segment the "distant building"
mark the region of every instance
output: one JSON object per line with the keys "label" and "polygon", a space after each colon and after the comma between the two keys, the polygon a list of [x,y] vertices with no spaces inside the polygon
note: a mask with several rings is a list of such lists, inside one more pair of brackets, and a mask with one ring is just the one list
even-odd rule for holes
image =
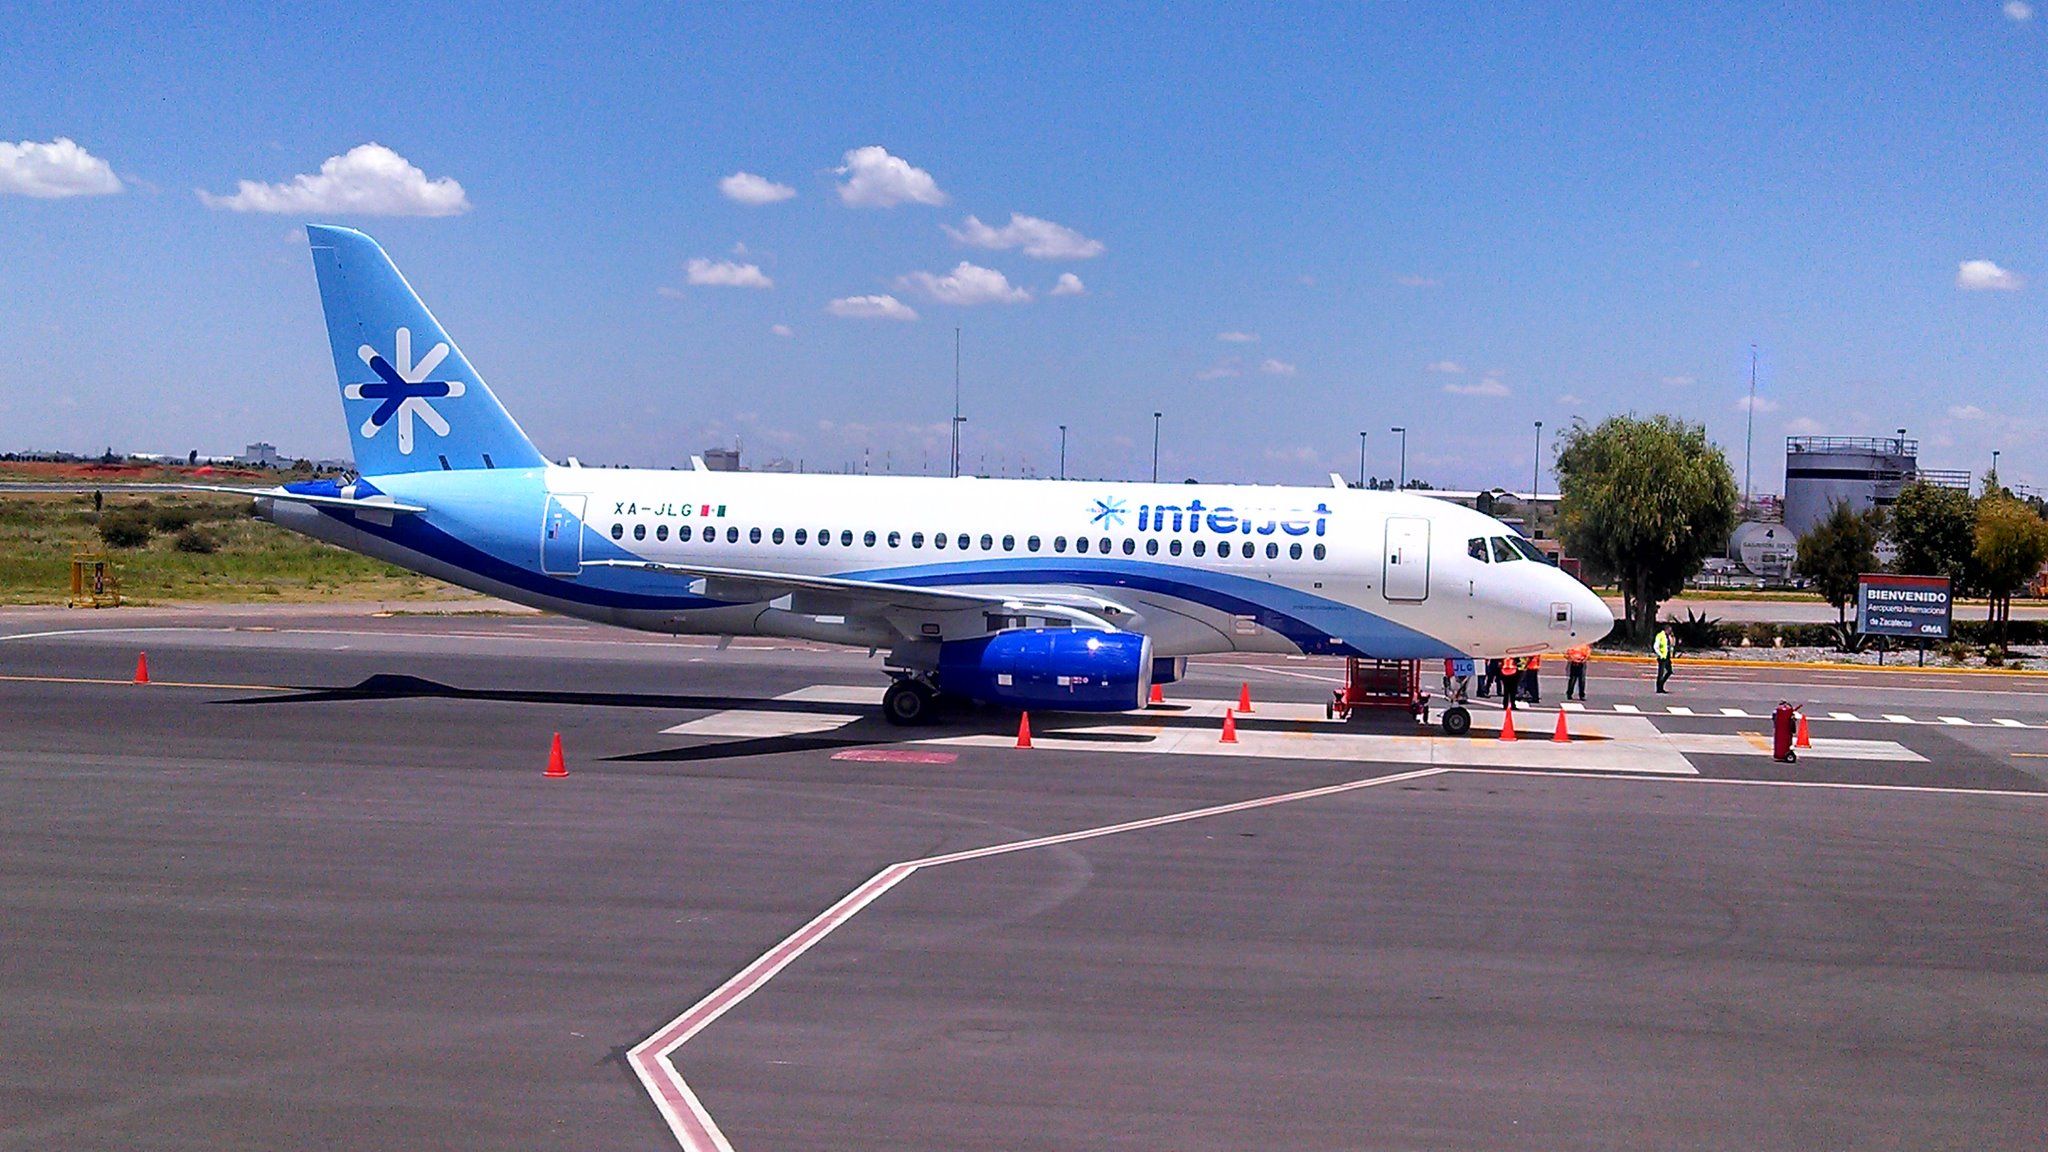
{"label": "distant building", "polygon": [[705,450],[702,455],[707,468],[712,471],[727,472],[741,471],[740,450],[736,448],[711,448]]}
{"label": "distant building", "polygon": [[1931,471],[1918,468],[1918,441],[1901,436],[1884,438],[1807,436],[1787,438],[1783,522],[1795,538],[1805,535],[1828,517],[1834,504],[1843,502],[1858,513],[1891,507],[1905,486],[1919,479],[1944,486],[1968,488],[1971,480],[1967,472]]}
{"label": "distant building", "polygon": [[235,463],[259,467],[276,467],[280,461],[276,446],[266,442],[254,442],[248,444],[243,454],[235,458]]}

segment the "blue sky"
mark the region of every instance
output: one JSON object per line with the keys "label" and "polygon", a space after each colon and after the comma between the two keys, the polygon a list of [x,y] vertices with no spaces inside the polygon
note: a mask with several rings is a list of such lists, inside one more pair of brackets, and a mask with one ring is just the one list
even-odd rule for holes
{"label": "blue sky", "polygon": [[[1918,435],[1928,466],[1982,469],[1997,447],[2008,480],[2048,480],[2038,383],[2048,276],[2041,156],[2048,155],[2048,11],[1993,3],[1671,6],[1639,13],[1602,5],[1078,6],[618,5],[587,23],[552,7],[349,6],[278,17],[240,6],[0,6],[17,47],[0,75],[0,434],[7,447],[223,452],[262,437],[295,454],[342,455],[347,446],[301,223],[347,223],[376,235],[547,454],[663,466],[739,436],[751,461],[784,455],[812,469],[945,470],[955,326],[964,328],[968,467],[1051,474],[1064,421],[1073,475],[1147,476],[1153,411],[1165,411],[1163,475],[1277,483],[1356,474],[1361,429],[1377,476],[1394,472],[1394,424],[1408,427],[1409,473],[1446,486],[1527,485],[1536,422],[1663,411],[1705,421],[1740,473],[1750,346],[1762,357],[1756,487],[1779,487],[1784,434]],[[737,203],[719,182],[744,171],[794,192],[772,203]],[[832,302],[882,295],[917,320],[836,316]],[[343,190],[378,208],[443,216],[339,211]]]}

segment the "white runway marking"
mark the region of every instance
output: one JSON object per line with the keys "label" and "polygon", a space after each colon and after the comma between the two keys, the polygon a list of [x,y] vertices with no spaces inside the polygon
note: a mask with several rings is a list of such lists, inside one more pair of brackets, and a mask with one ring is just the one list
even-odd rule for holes
{"label": "white runway marking", "polygon": [[1944,715],[1937,718],[1944,724],[1956,726],[1973,726],[1973,722],[1967,719],[1961,717]]}
{"label": "white runway marking", "polygon": [[2031,726],[2019,720],[2003,718],[1994,719],[1993,723],[2000,726],[2011,728],[2027,728]]}
{"label": "white runway marking", "polygon": [[883,894],[922,869],[1170,825],[1210,817],[1324,797],[1435,775],[1444,770],[1432,768],[1254,799],[891,864],[734,975],[720,987],[628,1051],[627,1060],[682,1147],[690,1152],[732,1152],[732,1145],[671,1062],[673,1053]]}
{"label": "white runway marking", "polygon": [[1899,714],[1883,714],[1883,719],[1889,722],[1897,724],[1913,724],[1918,723],[1913,718]]}
{"label": "white runway marking", "polygon": [[1639,707],[1629,704],[1616,704],[1613,709],[1615,713],[1630,715],[1635,715],[1640,714],[1641,710]]}
{"label": "white runway marking", "polygon": [[1861,718],[1855,714],[1847,712],[1830,712],[1829,717],[1834,720],[1849,722],[1861,722]]}
{"label": "white runway marking", "polygon": [[1564,711],[1579,713],[1587,711],[1585,704],[1578,702],[1567,702],[1561,705]]}
{"label": "white runway marking", "polygon": [[1750,714],[1744,709],[1731,707],[1724,707],[1720,709],[1721,716],[1734,717],[1749,717]]}
{"label": "white runway marking", "polygon": [[1680,716],[1690,716],[1695,715],[1694,710],[1689,707],[1672,705],[1674,706],[1668,706],[1666,710],[1668,714]]}

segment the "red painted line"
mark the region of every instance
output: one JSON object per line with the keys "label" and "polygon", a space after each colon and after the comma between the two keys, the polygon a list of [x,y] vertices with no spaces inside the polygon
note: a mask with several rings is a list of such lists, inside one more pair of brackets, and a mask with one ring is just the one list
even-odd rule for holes
{"label": "red painted line", "polygon": [[958,757],[956,753],[918,751],[901,749],[852,749],[832,754],[831,760],[889,763],[948,764],[956,762]]}

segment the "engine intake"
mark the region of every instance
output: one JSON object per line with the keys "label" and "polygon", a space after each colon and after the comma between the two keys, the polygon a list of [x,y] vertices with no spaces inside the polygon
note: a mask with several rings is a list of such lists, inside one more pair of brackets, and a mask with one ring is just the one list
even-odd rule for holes
{"label": "engine intake", "polygon": [[941,690],[981,701],[1022,708],[1103,712],[1142,709],[1150,692],[1153,669],[1150,638],[1138,633],[1058,628],[1010,629],[977,639],[948,642],[940,646],[937,673]]}

